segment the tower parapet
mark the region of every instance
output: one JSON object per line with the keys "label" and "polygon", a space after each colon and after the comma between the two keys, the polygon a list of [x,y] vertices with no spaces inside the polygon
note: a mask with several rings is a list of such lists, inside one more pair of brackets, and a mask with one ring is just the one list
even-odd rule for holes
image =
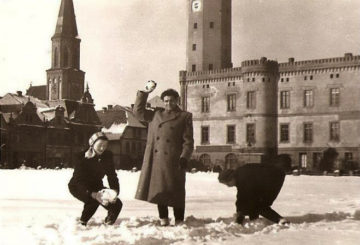
{"label": "tower parapet", "polygon": [[241,63],[242,71],[243,74],[252,73],[277,73],[278,71],[278,63],[277,61],[269,60],[265,57],[260,58],[262,59],[256,60],[246,60]]}

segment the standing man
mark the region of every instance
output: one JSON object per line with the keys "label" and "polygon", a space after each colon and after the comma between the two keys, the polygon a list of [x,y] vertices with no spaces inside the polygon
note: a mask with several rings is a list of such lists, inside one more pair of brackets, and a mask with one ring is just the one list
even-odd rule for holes
{"label": "standing man", "polygon": [[149,123],[147,141],[141,173],[135,198],[157,204],[160,220],[160,225],[165,226],[169,225],[168,210],[168,206],[173,207],[175,219],[175,225],[180,224],[184,221],[186,168],[194,147],[192,118],[192,114],[181,110],[178,105],[179,97],[178,92],[172,89],[165,90],[161,95],[162,100],[165,108],[157,108],[153,110],[146,109],[146,104],[148,96],[156,87],[155,81],[148,81],[144,90],[138,91],[133,111],[137,119],[141,121],[145,121]]}

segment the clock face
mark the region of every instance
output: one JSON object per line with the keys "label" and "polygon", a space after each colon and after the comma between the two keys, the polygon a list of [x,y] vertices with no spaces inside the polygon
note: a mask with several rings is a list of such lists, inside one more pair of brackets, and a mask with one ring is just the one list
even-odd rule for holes
{"label": "clock face", "polygon": [[194,0],[192,3],[192,10],[193,12],[197,12],[201,10],[201,1],[199,0]]}

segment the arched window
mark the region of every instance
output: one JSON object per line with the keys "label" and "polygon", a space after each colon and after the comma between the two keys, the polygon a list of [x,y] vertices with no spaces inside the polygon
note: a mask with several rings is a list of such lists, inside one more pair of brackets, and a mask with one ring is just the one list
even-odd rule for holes
{"label": "arched window", "polygon": [[211,164],[211,160],[210,155],[206,154],[202,154],[199,159],[202,163],[204,166],[210,166]]}
{"label": "arched window", "polygon": [[231,153],[225,156],[225,165],[227,169],[235,169],[237,166],[237,160],[238,162],[236,155],[232,153]]}
{"label": "arched window", "polygon": [[57,67],[58,65],[58,51],[56,47],[54,48],[54,52],[53,59],[54,67]]}
{"label": "arched window", "polygon": [[64,51],[64,67],[67,67],[69,64],[69,52],[67,48],[65,48]]}

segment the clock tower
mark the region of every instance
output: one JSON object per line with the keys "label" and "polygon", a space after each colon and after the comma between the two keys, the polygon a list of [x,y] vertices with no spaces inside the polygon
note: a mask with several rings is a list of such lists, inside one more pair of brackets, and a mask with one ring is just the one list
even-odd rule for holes
{"label": "clock tower", "polygon": [[61,3],[56,26],[55,33],[51,39],[52,41],[52,57],[51,68],[47,70],[47,86],[46,95],[48,100],[60,100],[65,99],[78,101],[82,97],[84,90],[84,79],[85,73],[80,70],[80,39],[78,35],[73,2],[72,0],[61,0]]}
{"label": "clock tower", "polygon": [[231,0],[188,0],[188,9],[189,15],[187,49],[187,72],[208,70],[228,68],[232,67],[231,56]]}

